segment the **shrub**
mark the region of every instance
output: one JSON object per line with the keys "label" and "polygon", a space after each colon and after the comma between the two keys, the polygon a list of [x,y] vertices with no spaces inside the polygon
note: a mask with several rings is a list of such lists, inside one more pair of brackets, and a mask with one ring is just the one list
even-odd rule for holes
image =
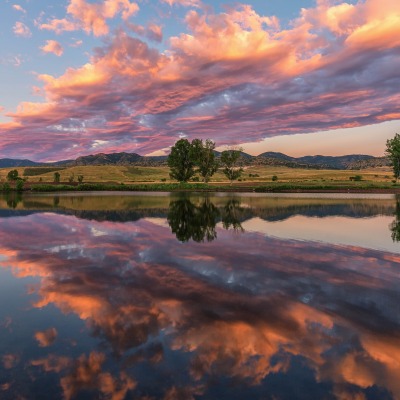
{"label": "shrub", "polygon": [[83,182],[84,176],[82,175],[78,175],[77,177],[79,185],[80,184]]}
{"label": "shrub", "polygon": [[10,184],[7,182],[6,181],[3,185],[2,191],[3,190],[5,192],[9,192],[11,189]]}
{"label": "shrub", "polygon": [[162,182],[166,182],[166,178],[161,178],[160,182],[161,181]]}
{"label": "shrub", "polygon": [[54,175],[54,181],[55,183],[59,183],[60,181],[60,174],[59,172],[55,172]]}
{"label": "shrub", "polygon": [[18,191],[22,191],[24,186],[24,181],[22,180],[18,180],[16,184],[16,190]]}
{"label": "shrub", "polygon": [[278,179],[279,178],[275,175],[273,176],[272,177],[272,181],[277,181]]}

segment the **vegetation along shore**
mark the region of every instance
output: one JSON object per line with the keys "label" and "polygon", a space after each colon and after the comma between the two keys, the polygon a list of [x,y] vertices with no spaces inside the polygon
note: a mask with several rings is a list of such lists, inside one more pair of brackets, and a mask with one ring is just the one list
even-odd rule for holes
{"label": "vegetation along shore", "polygon": [[[279,153],[270,153],[264,157],[252,157],[238,149],[230,149],[221,153],[214,151],[215,144],[208,140],[204,142],[195,138],[191,143],[182,138],[172,147],[170,157],[156,157],[149,165],[149,158],[144,157],[141,163],[137,160],[133,163],[128,154],[101,154],[87,157],[86,161],[74,162],[30,165],[29,160],[8,160],[8,165],[20,165],[16,167],[0,168],[0,190],[4,192],[13,191],[51,192],[58,191],[229,191],[252,192],[355,192],[400,193],[400,186],[397,181],[398,174],[395,155],[389,153],[394,143],[388,141],[388,158],[374,159],[361,155],[334,157],[315,156],[302,159],[314,160],[314,164],[294,165],[290,157]],[[392,141],[400,140],[397,134]]]}

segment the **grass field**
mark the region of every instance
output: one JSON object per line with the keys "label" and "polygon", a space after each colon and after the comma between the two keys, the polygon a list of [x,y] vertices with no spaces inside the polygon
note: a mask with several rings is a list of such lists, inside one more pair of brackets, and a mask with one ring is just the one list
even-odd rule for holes
{"label": "grass field", "polygon": [[[272,183],[272,177],[276,175],[277,181],[273,184],[304,184],[308,186],[333,185],[348,185],[355,186],[362,184],[391,185],[393,178],[390,167],[383,167],[361,170],[330,170],[296,169],[284,167],[253,166],[245,168],[240,181],[235,182],[235,186],[255,186]],[[118,184],[159,183],[163,182],[170,183],[175,182],[169,178],[169,167],[107,166],[77,166],[59,170],[61,183],[69,183],[70,177],[74,176],[75,183],[78,175],[83,175],[83,183],[108,183]],[[54,181],[54,171],[48,173],[48,167],[28,168],[33,176],[24,176],[24,168],[17,168],[20,177],[27,179],[27,184],[44,183],[50,183]],[[223,173],[218,171],[213,177],[210,184],[229,184]],[[12,168],[2,168],[0,172],[0,181],[5,183],[7,174]],[[362,181],[357,183],[349,180],[356,175],[361,175]]]}

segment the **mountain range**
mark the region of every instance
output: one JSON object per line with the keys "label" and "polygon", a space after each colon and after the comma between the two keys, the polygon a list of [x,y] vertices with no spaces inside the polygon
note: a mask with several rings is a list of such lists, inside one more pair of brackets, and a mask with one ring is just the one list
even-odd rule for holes
{"label": "mountain range", "polygon": [[[266,152],[259,155],[255,156],[242,152],[240,162],[242,166],[258,165],[283,166],[294,168],[333,169],[359,169],[363,168],[385,166],[389,165],[389,160],[384,157],[376,157],[368,155],[325,156],[321,155],[298,157],[292,157],[282,153],[274,152]],[[121,152],[121,153],[106,154],[102,153],[79,157],[75,159],[46,163],[35,162],[27,159],[12,159],[8,158],[0,159],[0,168],[55,166],[63,167],[93,165],[125,165],[148,166],[161,166],[167,164],[167,156],[142,156],[138,154]],[[216,156],[219,157],[221,153],[215,152]]]}

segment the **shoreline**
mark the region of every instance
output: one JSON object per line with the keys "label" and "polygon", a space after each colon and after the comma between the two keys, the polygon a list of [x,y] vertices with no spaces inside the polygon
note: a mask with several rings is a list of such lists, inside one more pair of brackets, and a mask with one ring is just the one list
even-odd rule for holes
{"label": "shoreline", "polygon": [[400,185],[380,187],[372,184],[364,184],[347,186],[321,185],[307,185],[282,183],[273,185],[269,184],[253,185],[223,185],[196,183],[175,184],[137,184],[133,185],[123,184],[112,184],[87,183],[79,185],[47,184],[25,186],[22,191],[12,187],[8,190],[0,190],[0,194],[12,194],[57,193],[74,192],[78,193],[87,192],[187,192],[197,192],[210,193],[217,192],[258,193],[350,193],[381,194],[400,194]]}

